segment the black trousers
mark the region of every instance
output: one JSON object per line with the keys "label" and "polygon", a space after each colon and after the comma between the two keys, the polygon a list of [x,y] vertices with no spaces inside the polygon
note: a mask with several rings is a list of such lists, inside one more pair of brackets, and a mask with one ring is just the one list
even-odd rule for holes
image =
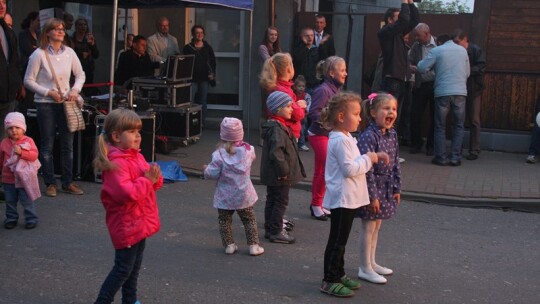
{"label": "black trousers", "polygon": [[278,234],[282,230],[283,220],[284,215],[289,201],[289,196],[290,186],[267,186],[267,193],[265,209],[265,222],[264,226],[267,233],[268,232],[272,235]]}
{"label": "black trousers", "polygon": [[345,249],[356,213],[357,213],[357,209],[337,208],[331,210],[331,224],[329,237],[324,256],[324,281],[332,283],[336,283],[341,282],[341,278],[345,275],[344,266],[344,257]]}
{"label": "black trousers", "polygon": [[422,134],[422,126],[425,108],[428,108],[429,112],[427,124],[428,127],[427,134],[426,148],[433,148],[434,136],[434,127],[433,123],[434,111],[434,82],[426,82],[421,84],[421,86],[413,90],[413,95],[411,109],[411,116],[410,114],[411,121],[410,125],[411,131],[411,143],[413,147],[420,149],[423,145]]}

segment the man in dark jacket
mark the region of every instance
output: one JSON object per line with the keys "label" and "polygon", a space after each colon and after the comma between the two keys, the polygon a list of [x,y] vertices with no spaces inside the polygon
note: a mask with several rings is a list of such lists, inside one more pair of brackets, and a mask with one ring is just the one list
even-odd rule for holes
{"label": "man in dark jacket", "polygon": [[326,31],[326,20],[325,16],[321,15],[315,15],[315,25],[314,29],[315,39],[315,45],[319,48],[320,56],[320,60],[323,60],[331,56],[334,56],[336,52],[335,51],[334,40],[332,34],[328,31]]}
{"label": "man in dark jacket", "polygon": [[419,12],[412,0],[402,0],[401,9],[393,8],[388,9],[384,16],[385,26],[379,30],[377,34],[382,52],[383,62],[383,67],[381,89],[393,95],[398,101],[398,118],[395,124],[398,127],[405,93],[405,81],[411,78],[411,73],[408,67],[407,49],[404,40],[404,36],[410,32],[419,22]]}
{"label": "man in dark jacket", "polygon": [[481,111],[481,96],[484,85],[483,80],[486,62],[484,53],[478,45],[469,42],[467,34],[458,28],[452,36],[455,43],[461,45],[467,50],[470,66],[470,75],[467,80],[466,115],[470,125],[469,146],[469,153],[466,159],[469,160],[475,160],[478,158],[480,151]]}
{"label": "man in dark jacket", "polygon": [[314,30],[308,27],[301,30],[300,41],[294,49],[292,55],[295,72],[295,77],[302,74],[306,80],[306,91],[310,94],[312,94],[314,88],[319,85],[320,81],[316,77],[316,67],[320,59],[319,48],[315,45]]}
{"label": "man in dark jacket", "polygon": [[134,37],[131,49],[121,54],[118,65],[115,82],[119,85],[123,85],[128,80],[134,77],[153,76],[154,72],[154,69],[159,68],[159,62],[152,62],[148,53],[147,52],[147,41],[142,35],[138,35]]}
{"label": "man in dark jacket", "polygon": [[[24,87],[22,85],[22,79],[19,70],[19,56],[16,36],[13,30],[6,24],[4,19],[7,9],[6,0],[0,0],[0,121],[4,122],[4,119],[8,113],[14,111],[16,104],[16,100],[24,97],[25,93]],[[5,133],[4,128],[0,128],[0,139],[5,138]]]}

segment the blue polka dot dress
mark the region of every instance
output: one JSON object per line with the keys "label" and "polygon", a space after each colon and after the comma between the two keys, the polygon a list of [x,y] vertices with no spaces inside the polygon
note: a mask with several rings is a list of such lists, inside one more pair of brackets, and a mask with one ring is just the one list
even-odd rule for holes
{"label": "blue polka dot dress", "polygon": [[362,155],[368,152],[386,152],[389,156],[390,161],[388,165],[381,161],[373,165],[373,167],[366,175],[369,196],[371,202],[377,197],[380,203],[380,212],[376,213],[372,212],[365,206],[358,209],[358,217],[369,220],[382,219],[388,219],[396,213],[397,206],[397,202],[393,199],[393,195],[401,192],[401,177],[399,159],[399,148],[396,130],[391,129],[384,133],[380,129],[373,121],[358,137],[358,147]]}

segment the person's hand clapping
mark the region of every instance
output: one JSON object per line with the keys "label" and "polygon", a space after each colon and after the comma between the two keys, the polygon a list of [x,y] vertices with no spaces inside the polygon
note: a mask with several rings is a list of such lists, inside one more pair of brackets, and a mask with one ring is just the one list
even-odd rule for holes
{"label": "person's hand clapping", "polygon": [[299,100],[298,99],[297,104],[299,107],[304,109],[307,108],[307,102],[304,100]]}
{"label": "person's hand clapping", "polygon": [[161,171],[159,166],[155,163],[154,163],[150,165],[150,169],[144,173],[145,177],[149,179],[153,184],[157,182],[159,179],[161,175]]}

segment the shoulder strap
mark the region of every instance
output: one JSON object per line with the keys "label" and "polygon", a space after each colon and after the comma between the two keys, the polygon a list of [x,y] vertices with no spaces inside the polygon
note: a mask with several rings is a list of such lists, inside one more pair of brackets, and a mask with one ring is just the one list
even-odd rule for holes
{"label": "shoulder strap", "polygon": [[60,94],[62,94],[61,92],[61,88],[60,86],[57,78],[55,72],[51,63],[50,56],[49,58],[48,52],[45,48],[43,51],[44,51],[47,61],[48,64],[52,74],[53,78],[54,81],[57,87],[59,95]]}

